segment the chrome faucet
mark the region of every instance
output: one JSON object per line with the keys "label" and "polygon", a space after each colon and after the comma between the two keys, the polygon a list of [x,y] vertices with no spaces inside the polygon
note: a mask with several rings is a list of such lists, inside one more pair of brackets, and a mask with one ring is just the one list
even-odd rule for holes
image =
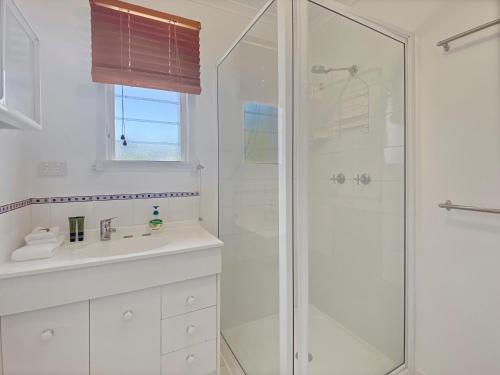
{"label": "chrome faucet", "polygon": [[361,175],[359,174],[353,179],[359,186],[359,184],[366,185],[370,184],[371,180],[371,176],[367,173],[362,173]]}
{"label": "chrome faucet", "polygon": [[117,217],[113,217],[113,218],[104,219],[100,221],[100,240],[103,241],[107,241],[111,239],[111,234],[117,231],[116,230],[116,229],[111,227],[111,221]]}

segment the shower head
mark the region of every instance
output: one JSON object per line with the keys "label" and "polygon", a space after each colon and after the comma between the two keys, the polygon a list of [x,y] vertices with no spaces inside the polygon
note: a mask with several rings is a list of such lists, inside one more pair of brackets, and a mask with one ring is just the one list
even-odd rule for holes
{"label": "shower head", "polygon": [[333,71],[347,71],[349,72],[351,76],[355,76],[358,73],[359,69],[357,65],[353,65],[349,67],[335,68],[328,68],[328,69],[323,65],[314,65],[310,71],[314,74],[325,74],[329,73]]}

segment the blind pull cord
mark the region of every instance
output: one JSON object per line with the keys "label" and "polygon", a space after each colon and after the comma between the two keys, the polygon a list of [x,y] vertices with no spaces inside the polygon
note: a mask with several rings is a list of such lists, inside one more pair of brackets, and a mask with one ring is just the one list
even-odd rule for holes
{"label": "blind pull cord", "polygon": [[[127,143],[125,135],[125,129],[124,108],[124,89],[122,84],[121,89],[121,106],[122,111],[121,115],[122,125],[122,133],[120,138],[122,141],[122,145],[127,147]],[[120,14],[120,68],[123,75],[123,24],[122,20],[123,20],[122,14]]]}
{"label": "blind pull cord", "polygon": [[124,88],[122,84],[121,89],[121,103],[122,115],[121,113],[122,121],[122,133],[121,137],[122,143],[123,146],[127,146],[127,142],[125,134],[126,129],[125,128],[124,106]]}

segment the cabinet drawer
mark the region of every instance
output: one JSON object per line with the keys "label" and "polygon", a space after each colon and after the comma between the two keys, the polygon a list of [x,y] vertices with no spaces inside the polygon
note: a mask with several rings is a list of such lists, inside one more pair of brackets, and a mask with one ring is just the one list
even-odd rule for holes
{"label": "cabinet drawer", "polygon": [[1,317],[2,348],[4,375],[78,375],[89,374],[89,305],[88,301],[51,308],[6,316]]}
{"label": "cabinet drawer", "polygon": [[162,319],[209,307],[216,305],[216,275],[208,277],[200,278],[173,284],[162,287]]}
{"label": "cabinet drawer", "polygon": [[160,288],[153,288],[140,291],[96,299],[90,301],[90,374],[95,375],[158,375],[160,371],[161,341],[160,296]]}
{"label": "cabinet drawer", "polygon": [[167,354],[162,356],[161,363],[161,375],[205,375],[210,374],[216,371],[216,340],[206,342],[184,349]]}
{"label": "cabinet drawer", "polygon": [[162,320],[162,353],[165,354],[203,342],[216,339],[216,307],[209,308]]}

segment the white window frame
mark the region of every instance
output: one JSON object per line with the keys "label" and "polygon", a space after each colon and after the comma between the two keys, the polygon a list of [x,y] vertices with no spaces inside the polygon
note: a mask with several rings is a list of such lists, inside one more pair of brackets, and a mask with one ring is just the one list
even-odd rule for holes
{"label": "white window frame", "polygon": [[143,160],[127,160],[115,159],[115,85],[111,84],[106,84],[104,90],[104,97],[106,118],[105,143],[105,161],[108,162],[126,164],[128,163],[136,165],[141,163],[152,164],[152,163],[166,165],[182,165],[189,164],[189,132],[188,103],[188,95],[180,92],[180,109],[179,116],[181,135],[181,161]]}

